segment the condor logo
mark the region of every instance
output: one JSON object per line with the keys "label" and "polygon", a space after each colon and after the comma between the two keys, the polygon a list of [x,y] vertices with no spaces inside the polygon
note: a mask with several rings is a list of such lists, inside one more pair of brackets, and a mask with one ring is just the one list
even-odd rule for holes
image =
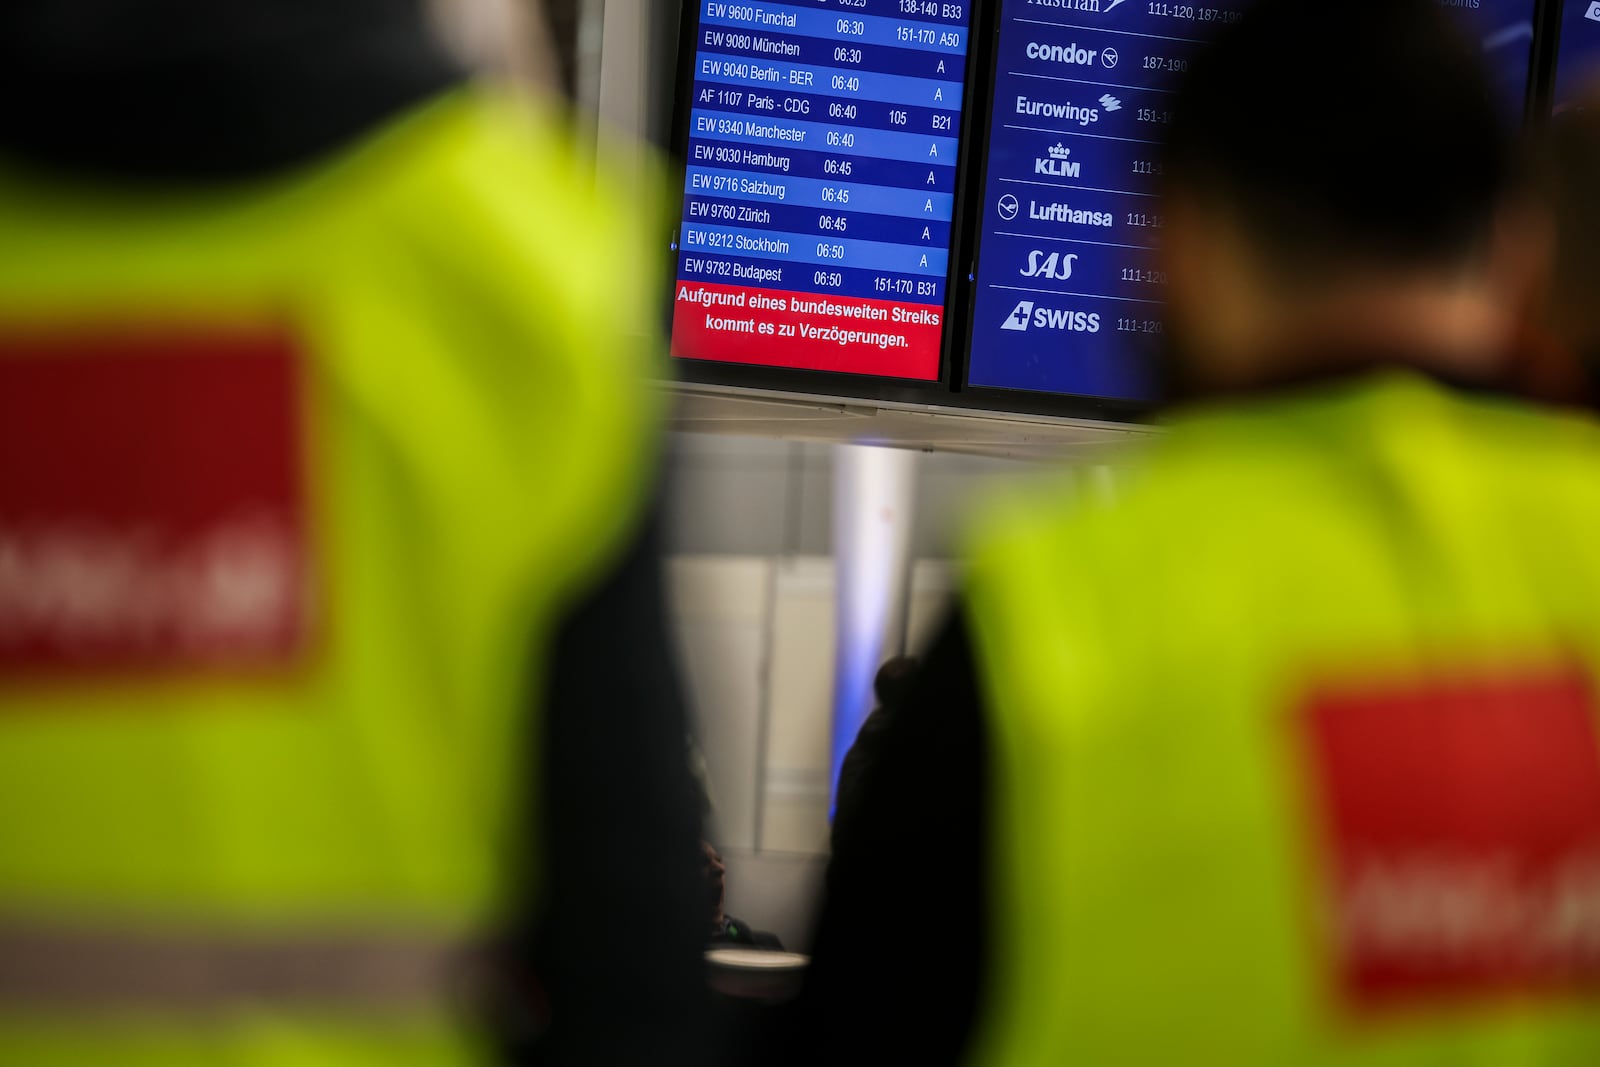
{"label": "condor logo", "polygon": [[1001,325],[1003,331],[1027,332],[1031,327],[1072,332],[1098,333],[1100,326],[1100,319],[1098,313],[1088,313],[1036,306],[1034,301],[1020,301]]}
{"label": "condor logo", "polygon": [[1068,65],[1093,65],[1098,50],[1082,48],[1074,42],[1064,46],[1029,42],[1024,51],[1029,59],[1038,59]]}
{"label": "condor logo", "polygon": [[1042,277],[1060,281],[1068,280],[1072,277],[1073,265],[1078,256],[1075,252],[1065,254],[1054,252],[1046,254],[1041,251],[1035,250],[1030,252],[1027,266],[1020,271],[1021,275],[1028,278]]}

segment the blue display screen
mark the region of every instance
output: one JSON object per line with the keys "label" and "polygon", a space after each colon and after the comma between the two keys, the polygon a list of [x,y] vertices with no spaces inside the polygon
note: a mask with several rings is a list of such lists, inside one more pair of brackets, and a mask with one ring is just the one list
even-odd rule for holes
{"label": "blue display screen", "polygon": [[[1036,391],[1136,402],[1153,397],[1152,353],[1163,329],[1163,296],[1167,280],[1156,258],[1164,218],[1157,196],[1158,150],[1177,82],[1210,32],[1241,18],[1247,2],[1201,7],[1157,0],[1002,0],[976,271],[968,382],[975,386]],[[1531,55],[1533,0],[1484,0],[1477,8],[1445,2],[1482,42],[1510,117],[1521,115]]]}
{"label": "blue display screen", "polygon": [[940,0],[826,0],[750,3],[699,0],[693,43],[693,78],[683,207],[677,242],[673,343],[676,355],[700,359],[926,380],[939,378],[972,5]]}
{"label": "blue display screen", "polygon": [[1560,111],[1580,104],[1585,95],[1600,91],[1600,0],[1566,0],[1562,19],[1554,93],[1554,110]]}
{"label": "blue display screen", "polygon": [[1534,36],[1534,0],[1439,0],[1445,8],[1462,19],[1465,29],[1481,42],[1497,96],[1509,122],[1520,122],[1525,110]]}

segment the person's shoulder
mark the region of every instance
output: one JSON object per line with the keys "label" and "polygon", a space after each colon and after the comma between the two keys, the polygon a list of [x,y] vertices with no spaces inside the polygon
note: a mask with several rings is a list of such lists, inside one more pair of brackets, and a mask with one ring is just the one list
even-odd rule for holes
{"label": "person's shoulder", "polygon": [[[623,176],[596,161],[594,153],[580,145],[568,119],[550,102],[471,85],[452,90],[400,117],[350,154],[347,167],[386,171],[387,182],[367,182],[362,190],[372,206],[403,232],[442,235],[471,247],[482,262],[519,261],[523,267],[543,266],[552,284],[597,285],[607,274],[618,280],[641,268],[618,254],[629,250],[617,243],[642,240],[648,228],[638,223],[655,218],[659,198],[634,196]],[[661,182],[660,171],[646,158],[631,177],[654,191]]]}
{"label": "person's shoulder", "polygon": [[[451,90],[399,117],[331,168],[319,206],[325,218],[342,204],[349,219],[330,222],[363,265],[390,321],[402,324],[410,356],[434,364],[438,377],[456,390],[454,410],[469,413],[475,425],[454,444],[462,454],[477,448],[480,484],[492,484],[503,514],[527,508],[532,518],[508,524],[558,537],[575,573],[584,558],[607,558],[636,524],[655,465],[662,401],[651,380],[660,376],[664,347],[657,310],[666,305],[657,285],[667,257],[648,248],[655,218],[649,196],[629,200],[621,183],[578,144],[566,118],[551,104],[477,84]],[[647,168],[635,177],[653,188],[657,175]],[[559,525],[538,517],[565,516]]]}
{"label": "person's shoulder", "polygon": [[1483,401],[1471,427],[1471,465],[1505,503],[1503,521],[1522,527],[1537,527],[1553,535],[1562,526],[1571,527],[1575,539],[1589,539],[1600,525],[1600,421],[1592,414],[1574,409],[1555,409],[1513,401]]}
{"label": "person's shoulder", "polygon": [[[449,258],[460,271],[480,267],[474,281],[496,291],[517,288],[525,302],[541,295],[526,284],[529,273],[549,289],[585,299],[606,290],[629,296],[628,286],[654,282],[668,257],[646,254],[647,241],[658,232],[666,201],[665,167],[643,147],[615,166],[579,140],[570,117],[551,100],[470,83],[450,90],[402,113],[333,160],[313,178],[325,206],[353,221],[375,223],[408,253]],[[628,310],[619,298],[608,321],[626,318]]]}
{"label": "person's shoulder", "polygon": [[1248,545],[1273,555],[1303,555],[1408,499],[1427,500],[1447,485],[1481,502],[1526,497],[1533,486],[1569,510],[1600,510],[1600,422],[1582,413],[1553,411],[1499,396],[1463,392],[1407,375],[1395,375],[1209,405],[1182,412],[1125,459],[1091,472],[1078,467],[1009,491],[987,508],[968,541],[977,576],[1008,569],[1046,580],[1052,575],[1069,576],[1076,588],[1157,581],[1165,570],[1182,577],[1199,569],[1253,566]]}
{"label": "person's shoulder", "polygon": [[[1576,408],[1539,405],[1517,399],[1488,396],[1470,400],[1474,424],[1472,437],[1483,453],[1499,456],[1512,464],[1534,459],[1558,473],[1578,469],[1591,473],[1600,463],[1600,419],[1592,412]],[[1584,481],[1596,481],[1591,476]]]}

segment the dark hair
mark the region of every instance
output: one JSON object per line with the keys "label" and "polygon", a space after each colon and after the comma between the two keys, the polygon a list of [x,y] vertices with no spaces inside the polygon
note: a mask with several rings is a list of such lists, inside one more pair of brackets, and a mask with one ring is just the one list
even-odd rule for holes
{"label": "dark hair", "polygon": [[911,657],[899,656],[882,663],[874,679],[874,691],[879,705],[865,720],[841,764],[837,787],[834,817],[831,830],[832,847],[836,851],[846,835],[859,807],[863,781],[878,762],[885,734],[916,673],[918,662]]}
{"label": "dark hair", "polygon": [[1299,0],[1261,0],[1196,58],[1177,95],[1164,158],[1165,187],[1211,209],[1225,209],[1271,265],[1299,275],[1319,275],[1352,265],[1384,263],[1408,267],[1444,267],[1464,261],[1485,240],[1494,212],[1510,184],[1512,149],[1481,56],[1434,0],[1350,0],[1335,7]]}
{"label": "dark hair", "polygon": [[906,656],[898,656],[885,661],[880,667],[874,678],[874,692],[879,706],[884,707],[897,703],[916,671],[917,660]]}

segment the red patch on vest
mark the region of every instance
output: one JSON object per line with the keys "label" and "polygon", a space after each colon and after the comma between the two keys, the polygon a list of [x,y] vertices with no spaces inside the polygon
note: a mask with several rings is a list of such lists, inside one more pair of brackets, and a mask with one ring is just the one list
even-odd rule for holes
{"label": "red patch on vest", "polygon": [[81,334],[39,333],[0,337],[0,679],[46,674],[173,673],[220,667],[256,668],[288,664],[306,642],[309,574],[299,356],[291,339],[280,333],[176,330]]}
{"label": "red patch on vest", "polygon": [[1418,682],[1393,688],[1320,692],[1309,704],[1306,718],[1331,855],[1327,863],[1334,949],[1343,995],[1358,1009],[1509,994],[1600,993],[1600,763],[1591,686],[1578,670]]}

